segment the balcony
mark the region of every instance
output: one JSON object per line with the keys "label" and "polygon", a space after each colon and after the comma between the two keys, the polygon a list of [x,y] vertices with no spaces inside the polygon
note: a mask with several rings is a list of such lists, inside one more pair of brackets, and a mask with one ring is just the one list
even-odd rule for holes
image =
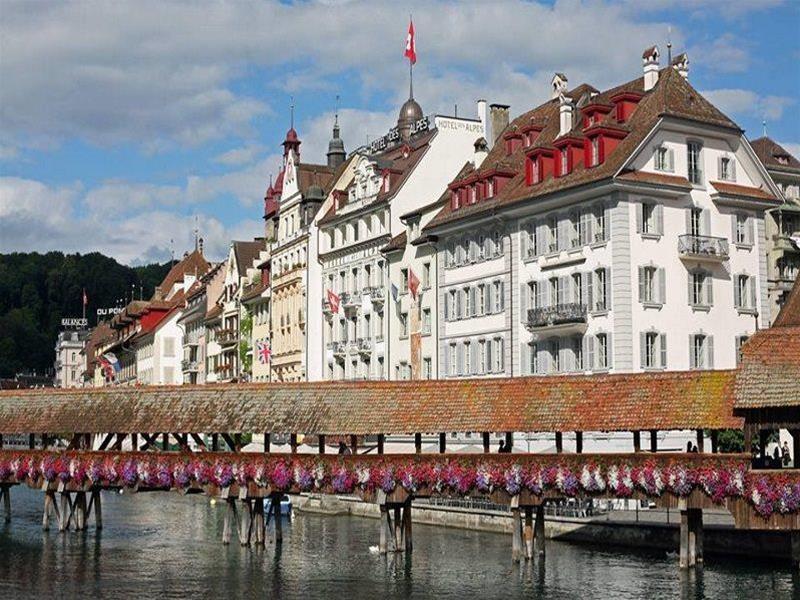
{"label": "balcony", "polygon": [[341,304],[345,311],[356,311],[361,305],[361,293],[346,292],[341,293]]}
{"label": "balcony", "polygon": [[383,305],[385,301],[385,296],[386,292],[384,286],[376,286],[374,287],[370,287],[365,290],[365,294],[367,292],[371,301],[374,305]]}
{"label": "balcony", "polygon": [[532,331],[553,331],[559,334],[580,333],[586,330],[587,316],[587,306],[579,303],[565,303],[546,307],[529,309],[526,327]]}
{"label": "balcony", "polygon": [[346,352],[346,346],[345,342],[339,341],[335,341],[333,342],[329,342],[327,346],[330,351],[335,355],[343,356]]}
{"label": "balcony", "polygon": [[323,300],[322,303],[322,308],[323,314],[327,317],[331,317],[333,314],[333,310],[331,304],[328,300]]}
{"label": "balcony", "polygon": [[216,340],[220,346],[227,346],[234,345],[239,342],[239,338],[238,331],[234,329],[222,329],[217,332],[216,336]]}
{"label": "balcony", "polygon": [[369,338],[360,338],[358,341],[358,351],[363,354],[371,354],[372,350],[372,340]]}
{"label": "balcony", "polygon": [[181,364],[182,364],[182,372],[198,372],[198,362],[190,360],[183,360]]}
{"label": "balcony", "polygon": [[729,256],[729,249],[727,239],[717,237],[685,234],[679,236],[678,245],[678,250],[679,254],[682,258],[686,258],[719,262],[728,260]]}

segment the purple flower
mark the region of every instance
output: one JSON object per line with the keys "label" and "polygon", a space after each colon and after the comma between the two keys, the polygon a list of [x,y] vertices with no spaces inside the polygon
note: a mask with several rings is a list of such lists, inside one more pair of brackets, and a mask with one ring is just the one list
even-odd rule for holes
{"label": "purple flower", "polygon": [[122,482],[129,487],[133,487],[137,483],[139,476],[137,465],[135,461],[129,458],[123,465],[121,475]]}
{"label": "purple flower", "polygon": [[174,466],[173,473],[173,479],[178,488],[184,489],[190,486],[191,476],[190,472],[185,463],[179,462]]}
{"label": "purple flower", "polygon": [[233,471],[230,465],[218,461],[215,466],[214,471],[214,480],[216,484],[223,488],[229,487],[234,481]]}

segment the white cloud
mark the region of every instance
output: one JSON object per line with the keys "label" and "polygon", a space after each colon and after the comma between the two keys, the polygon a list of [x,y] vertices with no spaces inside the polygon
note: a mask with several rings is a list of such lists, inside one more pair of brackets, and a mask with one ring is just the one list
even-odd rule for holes
{"label": "white cloud", "polygon": [[251,163],[255,160],[256,156],[263,151],[263,146],[259,144],[254,143],[241,147],[232,149],[218,155],[214,159],[215,162],[226,165],[238,166]]}
{"label": "white cloud", "polygon": [[770,121],[780,120],[786,108],[794,104],[795,100],[789,97],[767,95],[769,96],[761,96],[750,90],[732,88],[712,90],[702,92],[709,100],[725,113],[735,115],[742,115]]}
{"label": "white cloud", "polygon": [[800,159],[800,143],[784,142],[778,142],[780,146],[781,146],[794,157]]}
{"label": "white cloud", "polygon": [[749,52],[747,48],[748,42],[730,33],[725,33],[711,42],[691,47],[688,52],[690,60],[695,65],[706,69],[712,73],[731,73],[746,72],[750,66],[751,60]]}
{"label": "white cloud", "polygon": [[[126,214],[116,202],[126,202],[126,189],[122,184],[108,185],[86,192],[82,185],[50,186],[35,180],[6,177],[0,179],[0,252],[27,251],[102,252],[126,263],[169,259],[172,247],[178,255],[193,244],[194,217],[150,206],[133,214]],[[250,239],[263,234],[263,221],[257,218],[244,219],[227,226],[213,217],[198,212],[199,229],[205,240],[206,254],[217,261],[225,256],[231,239]],[[143,190],[134,186],[130,191],[131,198],[148,196]],[[156,195],[171,193],[167,190],[149,190]]]}

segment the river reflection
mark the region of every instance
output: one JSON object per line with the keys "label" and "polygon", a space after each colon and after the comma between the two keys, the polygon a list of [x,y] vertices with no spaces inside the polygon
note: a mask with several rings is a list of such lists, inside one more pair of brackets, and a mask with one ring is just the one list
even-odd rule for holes
{"label": "river reflection", "polygon": [[413,554],[384,557],[369,549],[378,543],[378,521],[353,517],[301,516],[285,527],[283,546],[246,549],[235,544],[225,547],[220,543],[224,505],[211,506],[206,497],[158,493],[134,496],[103,494],[104,530],[63,534],[41,531],[42,493],[17,487],[12,492],[13,522],[0,528],[0,598],[154,598],[237,598],[241,597],[308,598],[608,598],[616,600],[636,598],[791,598],[800,585],[785,565],[736,560],[708,560],[704,570],[680,572],[675,558],[659,553],[619,551],[549,541],[545,560],[514,565],[510,557],[509,536],[415,525]]}

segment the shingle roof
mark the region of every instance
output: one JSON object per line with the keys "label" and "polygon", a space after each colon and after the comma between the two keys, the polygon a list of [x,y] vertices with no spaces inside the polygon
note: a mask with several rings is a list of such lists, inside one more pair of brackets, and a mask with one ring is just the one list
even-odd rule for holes
{"label": "shingle roof", "polygon": [[659,429],[738,428],[743,420],[732,415],[734,370],[677,372],[561,377],[533,377],[431,381],[316,382],[287,384],[230,384],[139,388],[121,387],[33,392],[0,392],[0,430],[6,433],[54,431],[69,432],[264,432],[344,435],[349,434],[491,431],[621,431]]}
{"label": "shingle roof", "polygon": [[407,233],[405,230],[399,234],[395,236],[383,247],[379,250],[383,253],[388,253],[404,249],[407,244]]}
{"label": "shingle roof", "polygon": [[266,242],[262,239],[257,239],[252,241],[233,241],[234,253],[237,265],[237,269],[240,274],[244,274],[247,269],[251,267],[261,251],[266,249]]}
{"label": "shingle roof", "polygon": [[[752,147],[761,162],[768,168],[776,168],[782,170],[800,173],[800,161],[781,146],[768,137],[761,137],[751,142]],[[779,157],[784,157],[788,164],[783,164],[779,161]]]}
{"label": "shingle roof", "polygon": [[768,200],[776,202],[782,202],[772,194],[760,188],[717,181],[710,181],[711,185],[721,194],[728,196],[732,196],[746,198],[753,198],[763,200]]}
{"label": "shingle roof", "polygon": [[[554,141],[567,136],[559,136],[559,99],[553,99],[516,118],[506,130],[522,129],[531,122],[543,123],[544,127],[532,147],[516,149],[511,155],[506,156],[505,144],[495,144],[478,171],[482,173],[501,166],[514,172],[514,176],[495,197],[453,209],[448,202],[426,228],[431,229],[477,215],[488,214],[500,208],[523,202],[533,202],[550,194],[592,183],[609,180],[615,175],[650,132],[661,117],[666,116],[695,121],[739,131],[738,126],[696,91],[673,67],[660,70],[658,83],[651,91],[644,92],[642,77],[600,93],[590,99],[592,104],[606,104],[619,94],[628,92],[642,97],[627,123],[619,125],[613,110],[598,124],[604,126],[613,125],[615,129],[626,128],[629,132],[599,166],[585,168],[581,162],[569,174],[559,177],[550,177],[535,185],[526,185],[524,164],[526,153],[537,147],[551,148]],[[576,101],[589,96],[592,88],[583,84],[565,94]],[[583,136],[582,120],[578,113],[575,127],[568,135]]]}
{"label": "shingle roof", "polygon": [[182,281],[186,274],[194,275],[199,278],[203,275],[210,269],[211,265],[204,257],[201,250],[197,249],[182,258],[181,260],[172,267],[160,285],[162,293],[166,295],[177,282]]}
{"label": "shingle roof", "polygon": [[[796,280],[793,288],[772,327],[758,332],[742,346],[739,372],[736,379],[735,394],[735,405],[736,409],[797,407],[800,412],[800,283]],[[795,420],[800,421],[799,414]]]}

